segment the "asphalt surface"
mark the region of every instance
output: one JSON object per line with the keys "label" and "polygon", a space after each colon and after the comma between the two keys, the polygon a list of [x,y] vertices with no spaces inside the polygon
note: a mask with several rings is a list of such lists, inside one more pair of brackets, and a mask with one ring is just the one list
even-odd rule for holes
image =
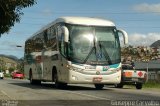
{"label": "asphalt surface", "polygon": [[106,85],[103,90],[96,90],[93,85],[86,85],[82,84],[74,85],[68,85],[68,87],[64,89],[56,89],[54,85],[54,83],[43,83],[40,85],[31,85],[28,80],[12,79],[2,79],[4,80],[0,80],[0,106],[160,106],[160,90],[148,89],[137,90],[136,88],[132,87],[131,88],[127,87],[120,89],[115,88],[112,86],[108,86]]}

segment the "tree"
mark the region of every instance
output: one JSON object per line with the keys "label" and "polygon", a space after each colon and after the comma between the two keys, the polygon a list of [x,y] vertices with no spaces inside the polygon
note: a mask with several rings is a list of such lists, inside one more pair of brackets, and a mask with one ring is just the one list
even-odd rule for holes
{"label": "tree", "polygon": [[16,69],[12,67],[11,67],[8,69],[10,74],[11,73]]}
{"label": "tree", "polygon": [[22,59],[19,59],[17,66],[17,70],[23,73],[24,73],[24,59],[20,58]]}
{"label": "tree", "polygon": [[22,9],[28,7],[29,7],[36,3],[36,0],[0,0],[0,37],[1,35],[2,34],[8,32],[10,31],[8,30],[10,30],[13,25],[14,27],[15,22],[20,22],[20,18],[22,14],[23,16],[23,12],[21,12]]}

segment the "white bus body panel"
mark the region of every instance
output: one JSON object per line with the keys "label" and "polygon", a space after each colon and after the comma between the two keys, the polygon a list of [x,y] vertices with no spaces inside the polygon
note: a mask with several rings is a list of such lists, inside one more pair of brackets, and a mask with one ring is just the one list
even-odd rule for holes
{"label": "white bus body panel", "polygon": [[[74,64],[67,60],[57,51],[51,51],[46,49],[46,51],[37,52],[30,54],[32,55],[34,60],[37,61],[34,59],[38,56],[41,56],[42,61],[37,63],[38,62],[33,62],[30,64],[25,64],[24,69],[25,74],[26,78],[29,78],[29,71],[32,70],[32,75],[33,79],[37,80],[52,81],[52,71],[53,67],[56,67],[57,72],[58,76],[60,82],[69,83],[96,83],[111,84],[115,84],[120,83],[121,77],[121,71],[114,71],[121,68],[121,64],[120,64],[116,67],[112,69],[113,68],[111,68],[104,72],[101,71],[103,70],[98,71],[97,68],[89,71],[89,70],[84,69],[85,65],[81,66],[83,70],[83,72],[79,72],[79,70],[73,70]],[[33,36],[28,39],[29,40],[41,33],[45,30],[58,23],[64,23],[80,25],[93,26],[110,26],[114,27],[115,25],[114,23],[108,20],[99,19],[95,18],[77,17],[61,17],[63,18],[59,18],[55,21],[42,28],[40,31],[36,32]],[[93,79],[95,78],[101,78],[103,79],[99,82],[94,82]],[[57,60],[51,59],[57,54],[58,56]],[[76,67],[79,67],[79,65],[76,65]],[[96,67],[101,67],[102,69],[102,66],[98,66]]]}

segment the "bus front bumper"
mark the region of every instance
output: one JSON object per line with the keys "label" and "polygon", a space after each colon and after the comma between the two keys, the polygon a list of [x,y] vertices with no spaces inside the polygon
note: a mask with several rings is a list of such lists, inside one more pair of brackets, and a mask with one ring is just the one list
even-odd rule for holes
{"label": "bus front bumper", "polygon": [[84,74],[79,72],[74,71],[70,71],[68,83],[73,84],[94,84],[92,83],[96,84],[94,83],[101,84],[116,84],[120,83],[121,79],[121,71],[111,74],[95,75]]}

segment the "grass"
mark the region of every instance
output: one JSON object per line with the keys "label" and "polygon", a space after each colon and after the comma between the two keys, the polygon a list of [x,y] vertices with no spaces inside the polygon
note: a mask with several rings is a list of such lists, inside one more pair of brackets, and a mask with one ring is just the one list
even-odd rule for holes
{"label": "grass", "polygon": [[[160,82],[154,81],[149,81],[144,84],[142,85],[144,86],[141,88],[151,89],[149,88],[154,89],[159,89],[160,91]],[[131,88],[135,88],[135,86],[133,85],[126,85],[123,87]]]}
{"label": "grass", "polygon": [[4,74],[4,77],[8,78],[12,76],[9,74]]}
{"label": "grass", "polygon": [[160,82],[154,81],[149,81],[142,86],[145,88],[160,88]]}

